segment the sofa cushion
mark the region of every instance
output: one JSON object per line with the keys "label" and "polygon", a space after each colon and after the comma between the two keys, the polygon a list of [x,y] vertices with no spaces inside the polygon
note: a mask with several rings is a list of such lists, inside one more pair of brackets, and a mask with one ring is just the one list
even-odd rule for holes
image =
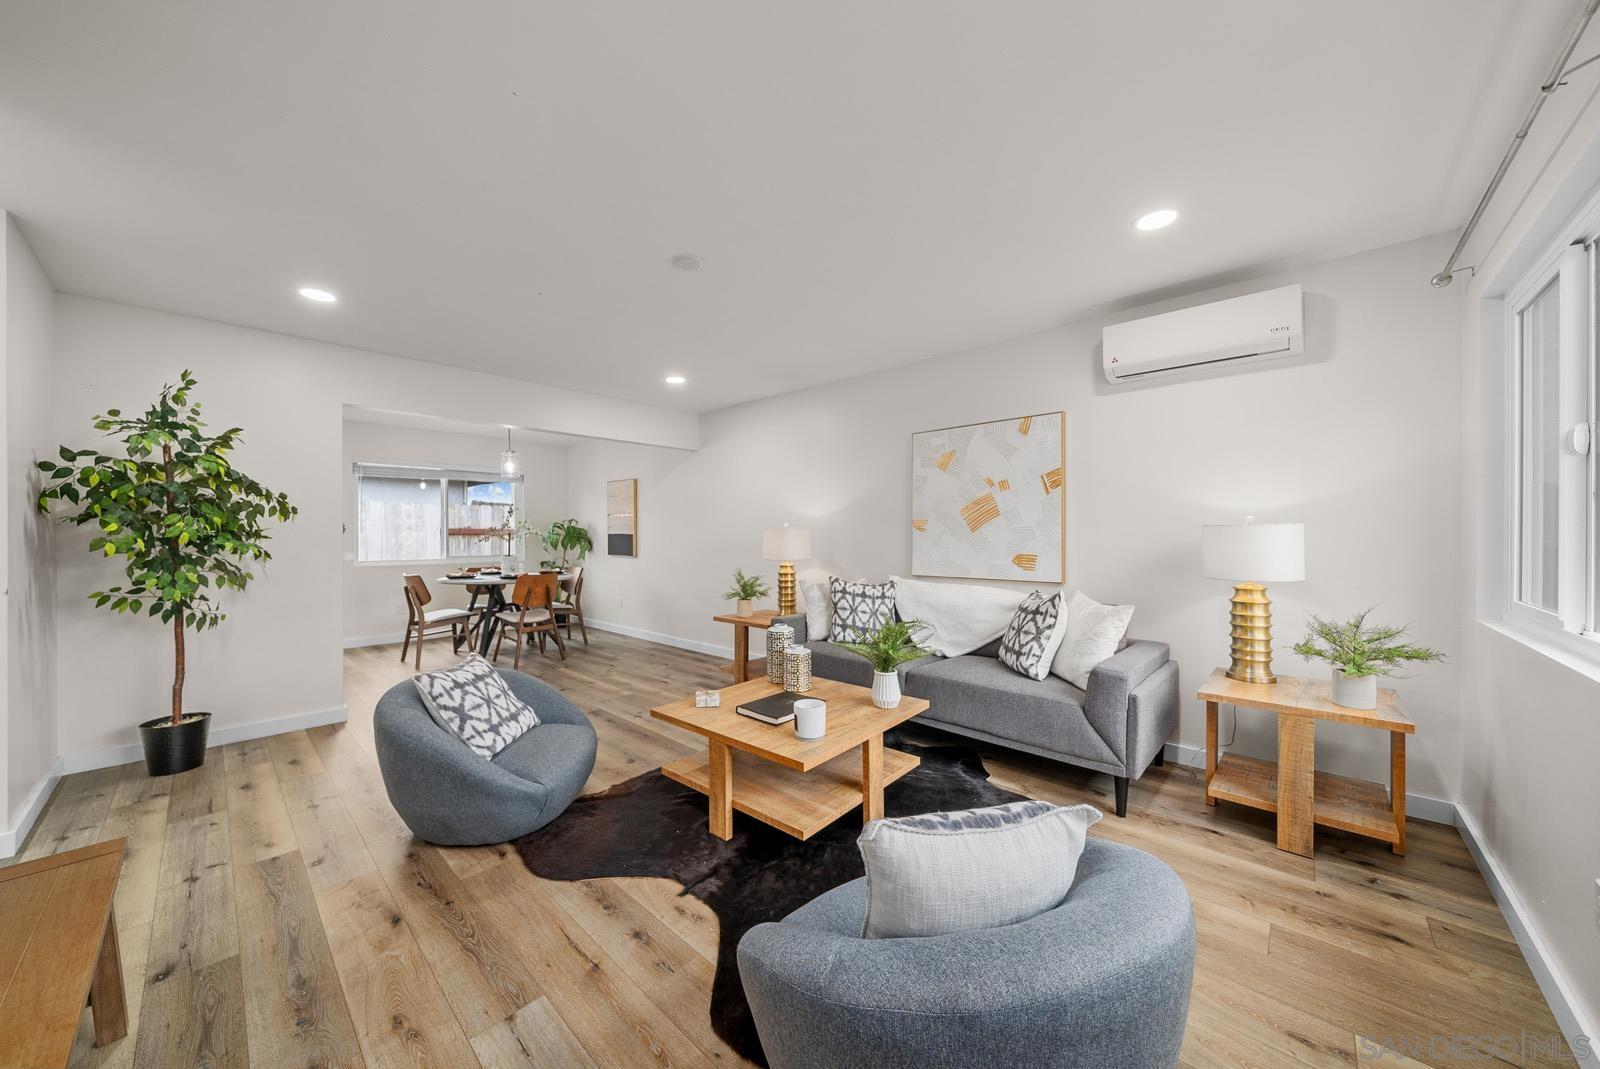
{"label": "sofa cushion", "polygon": [[[814,676],[865,687],[872,686],[873,669],[866,659],[831,642],[808,642],[807,647],[812,651],[812,671]],[[896,672],[904,684],[907,671],[915,666],[940,660],[932,656],[901,664]]]}
{"label": "sofa cushion", "polygon": [[1035,680],[1042,680],[1050,674],[1052,662],[1065,634],[1066,620],[1060,596],[1054,592],[1047,594],[1036,590],[1028,594],[1016,610],[1002,638],[998,660],[1012,670]]}
{"label": "sofa cushion", "polygon": [[830,590],[832,609],[829,634],[833,640],[856,643],[868,643],[881,627],[893,619],[894,609],[894,582],[874,583],[847,580],[832,576],[830,580]]}
{"label": "sofa cushion", "polygon": [[916,719],[965,727],[999,737],[1013,739],[1029,746],[1110,765],[1123,763],[1085,717],[1085,692],[1054,675],[1036,681],[1013,672],[994,658],[971,656],[913,663],[905,677],[904,693],[930,701],[931,709]]}
{"label": "sofa cushion", "polygon": [[1077,686],[1086,688],[1091,670],[1122,648],[1134,607],[1102,605],[1078,591],[1065,604],[1067,628],[1051,669],[1054,674]]}
{"label": "sofa cushion", "polygon": [[979,809],[869,821],[858,840],[868,879],[868,901],[863,938],[925,937],[1015,924],[1061,905],[1070,890],[1089,826],[1101,819],[1101,812],[1088,804],[1063,807],[1044,801],[1030,800]]}
{"label": "sofa cushion", "polygon": [[458,737],[480,757],[491,759],[540,722],[533,708],[517,697],[505,680],[484,658],[474,653],[448,668],[414,676],[415,686],[429,714],[438,724]]}

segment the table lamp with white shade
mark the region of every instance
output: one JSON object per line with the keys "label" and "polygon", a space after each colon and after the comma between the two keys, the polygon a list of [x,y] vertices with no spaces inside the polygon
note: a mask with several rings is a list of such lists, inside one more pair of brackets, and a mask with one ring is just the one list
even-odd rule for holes
{"label": "table lamp with white shade", "polygon": [[1271,613],[1265,583],[1304,580],[1304,525],[1299,523],[1256,524],[1250,516],[1243,524],[1202,525],[1202,567],[1204,576],[1236,583],[1231,605],[1231,664],[1227,677],[1246,682],[1270,684],[1276,681],[1271,669]]}
{"label": "table lamp with white shade", "polygon": [[778,614],[789,615],[796,612],[796,598],[797,588],[795,560],[810,559],[811,553],[809,529],[793,528],[786,524],[778,529],[763,529],[762,544],[762,555],[765,560],[780,562],[778,572]]}

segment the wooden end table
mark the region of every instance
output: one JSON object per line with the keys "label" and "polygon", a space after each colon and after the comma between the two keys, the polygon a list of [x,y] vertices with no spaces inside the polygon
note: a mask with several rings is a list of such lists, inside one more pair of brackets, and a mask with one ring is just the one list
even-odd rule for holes
{"label": "wooden end table", "polygon": [[779,615],[773,610],[758,610],[747,615],[727,614],[714,616],[714,621],[734,625],[734,653],[732,662],[721,666],[721,670],[731,674],[735,683],[745,682],[755,676],[764,677],[766,670],[766,659],[762,658],[752,661],[749,656],[750,629],[766,630],[770,628]]}
{"label": "wooden end table", "polygon": [[[1245,683],[1228,678],[1221,668],[1214,670],[1197,694],[1206,704],[1206,804],[1213,807],[1219,799],[1277,814],[1277,848],[1310,858],[1314,852],[1314,829],[1318,824],[1389,842],[1395,854],[1405,854],[1405,739],[1416,730],[1393,689],[1379,688],[1377,710],[1351,709],[1331,702],[1331,681],[1279,676],[1275,684]],[[1315,771],[1315,725],[1318,719],[1389,731],[1391,743],[1391,783],[1387,794],[1382,784]],[[1218,755],[1217,711],[1220,704],[1275,713],[1277,721],[1278,761],[1274,763],[1234,754]]]}
{"label": "wooden end table", "polygon": [[883,746],[884,732],[929,709],[928,701],[904,696],[895,710],[881,710],[872,704],[870,689],[819,678],[808,695],[827,702],[826,735],[813,741],[796,738],[793,722],[773,725],[736,713],[738,704],[782,691],[761,677],[722,689],[720,708],[697,708],[692,698],[650,709],[651,716],[707,738],[707,758],[688,757],[661,767],[665,776],[708,795],[710,833],[724,841],[732,837],[735,809],[804,841],[858,806],[863,809],[863,822],[883,817],[883,789],[919,765],[919,758]]}
{"label": "wooden end table", "polygon": [[0,973],[9,981],[0,996],[0,1061],[9,1066],[67,1066],[86,1001],[91,1011],[96,1048],[126,1036],[127,1017],[113,900],[128,839],[119,838],[0,869]]}

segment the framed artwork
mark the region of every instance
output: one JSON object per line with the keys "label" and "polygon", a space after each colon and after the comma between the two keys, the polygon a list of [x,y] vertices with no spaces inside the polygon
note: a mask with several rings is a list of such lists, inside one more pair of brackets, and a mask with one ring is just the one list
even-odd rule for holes
{"label": "framed artwork", "polygon": [[992,422],[915,433],[912,437],[912,571],[914,575],[1059,583],[1065,582],[1065,412],[1051,412]]}
{"label": "framed artwork", "polygon": [[607,515],[607,553],[611,556],[637,557],[637,479],[609,480],[606,485]]}

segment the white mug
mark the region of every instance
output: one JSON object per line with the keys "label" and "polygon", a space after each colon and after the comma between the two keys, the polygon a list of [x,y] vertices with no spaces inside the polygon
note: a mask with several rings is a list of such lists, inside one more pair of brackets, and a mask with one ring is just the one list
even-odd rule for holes
{"label": "white mug", "polygon": [[825,735],[826,713],[826,704],[822,699],[798,699],[794,704],[793,709],[795,716],[794,722],[796,736],[801,739],[810,740],[820,739]]}

